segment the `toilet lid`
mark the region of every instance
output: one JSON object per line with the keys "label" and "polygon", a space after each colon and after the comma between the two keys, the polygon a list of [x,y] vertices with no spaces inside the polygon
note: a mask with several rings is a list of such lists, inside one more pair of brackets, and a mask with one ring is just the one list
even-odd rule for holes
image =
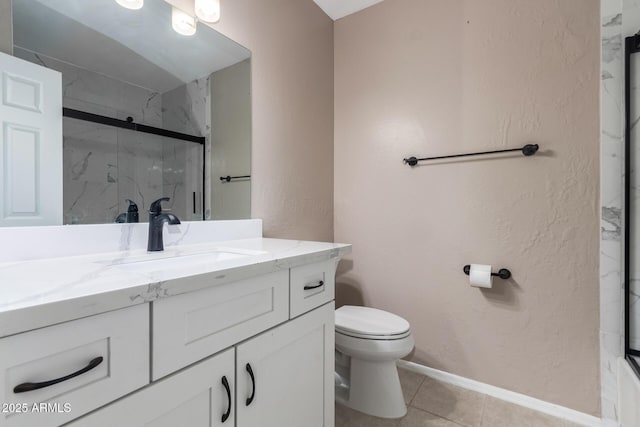
{"label": "toilet lid", "polygon": [[385,311],[373,308],[354,306],[343,306],[335,311],[335,326],[337,330],[360,335],[377,336],[390,336],[404,334],[409,331],[410,327],[409,323],[401,317]]}

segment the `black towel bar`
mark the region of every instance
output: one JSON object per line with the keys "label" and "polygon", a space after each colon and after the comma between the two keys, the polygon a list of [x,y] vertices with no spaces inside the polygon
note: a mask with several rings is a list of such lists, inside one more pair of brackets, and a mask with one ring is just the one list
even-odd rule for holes
{"label": "black towel bar", "polygon": [[232,176],[220,177],[220,181],[223,182],[231,182],[232,180],[239,179],[243,179],[252,177],[249,175],[245,175],[247,176]]}
{"label": "black towel bar", "polygon": [[535,154],[539,149],[539,144],[528,144],[520,148],[507,149],[490,151],[459,154],[441,156],[421,158],[411,157],[403,159],[404,163],[410,166],[416,166],[418,162],[423,161],[444,159],[451,158],[466,157],[471,156],[493,154],[509,152],[521,151],[523,155],[527,157]]}

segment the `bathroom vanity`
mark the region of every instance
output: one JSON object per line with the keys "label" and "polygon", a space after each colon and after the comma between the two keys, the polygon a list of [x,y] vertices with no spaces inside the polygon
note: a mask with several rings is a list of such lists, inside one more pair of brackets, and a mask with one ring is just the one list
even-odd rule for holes
{"label": "bathroom vanity", "polygon": [[[258,237],[221,240],[191,229],[192,237],[183,236],[190,226],[201,229],[216,227],[216,222],[180,225],[182,235],[168,235],[169,242],[164,252],[151,254],[129,242],[125,251],[24,260],[5,260],[0,265],[0,380],[1,426],[56,426],[66,423],[75,426],[116,425],[137,426],[328,426],[334,425],[334,279],[338,258],[350,252],[350,245],[270,239]],[[131,232],[140,234],[144,224],[97,226]],[[69,231],[40,229],[54,234]],[[3,233],[20,233],[14,229]]]}

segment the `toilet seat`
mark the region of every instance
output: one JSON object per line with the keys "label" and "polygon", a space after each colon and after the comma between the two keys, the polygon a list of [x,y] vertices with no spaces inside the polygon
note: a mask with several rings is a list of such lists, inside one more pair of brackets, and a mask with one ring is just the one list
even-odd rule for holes
{"label": "toilet seat", "polygon": [[336,328],[336,333],[346,336],[354,338],[373,340],[396,340],[405,338],[411,335],[411,331],[406,331],[405,333],[393,335],[380,335],[364,334],[360,334],[348,331],[345,331],[337,327]]}
{"label": "toilet seat", "polygon": [[379,340],[393,340],[405,338],[410,335],[410,326],[408,322],[400,316],[381,310],[369,307],[349,306],[343,306],[335,311],[335,329],[337,333],[356,338]]}

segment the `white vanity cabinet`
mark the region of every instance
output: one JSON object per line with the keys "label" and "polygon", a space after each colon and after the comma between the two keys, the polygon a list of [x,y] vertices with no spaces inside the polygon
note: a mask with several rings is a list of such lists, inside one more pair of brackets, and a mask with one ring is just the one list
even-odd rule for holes
{"label": "white vanity cabinet", "polygon": [[242,427],[334,427],[334,281],[336,258],[325,261],[294,267],[151,302],[151,383],[146,387],[70,423],[74,427],[109,425],[137,426]]}
{"label": "white vanity cabinet", "polygon": [[328,303],[305,315],[280,325],[223,352],[153,383],[148,387],[71,423],[72,427],[91,427],[110,424],[131,427],[174,427],[178,426],[201,427],[312,427],[332,427],[334,423],[334,388],[333,381],[334,357],[333,303]]}

